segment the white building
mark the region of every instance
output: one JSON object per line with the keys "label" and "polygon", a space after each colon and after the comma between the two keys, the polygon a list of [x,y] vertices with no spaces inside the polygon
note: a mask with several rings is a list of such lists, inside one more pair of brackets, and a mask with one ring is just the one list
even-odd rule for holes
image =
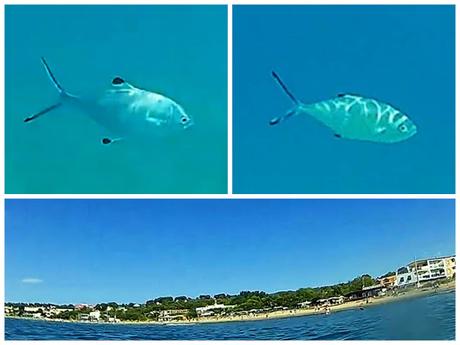
{"label": "white building", "polygon": [[25,306],[24,308],[24,312],[31,313],[35,313],[39,311],[39,310],[43,310],[46,308],[42,307],[35,307]]}
{"label": "white building", "polygon": [[318,299],[315,304],[318,306],[328,306],[330,305],[330,301],[328,299],[322,298],[324,299]]}
{"label": "white building", "polygon": [[164,322],[176,320],[186,320],[187,318],[188,309],[177,309],[173,310],[163,310],[159,312],[158,319],[159,321]]}
{"label": "white building", "polygon": [[95,310],[97,311],[93,311],[89,313],[89,319],[92,320],[98,321],[100,319],[101,313],[99,310]]}
{"label": "white building", "polygon": [[298,304],[299,307],[302,308],[308,308],[311,304],[313,302],[311,302],[307,300],[308,301],[306,301],[299,303]]}
{"label": "white building", "polygon": [[73,311],[75,309],[67,308],[54,308],[50,310],[50,313],[55,315],[59,315],[60,313],[69,311]]}
{"label": "white building", "polygon": [[451,278],[455,272],[455,256],[433,258],[414,261],[405,266],[397,269],[395,285],[401,287],[415,284],[418,285],[424,282],[446,278]]}
{"label": "white building", "polygon": [[89,314],[83,313],[81,314],[79,314],[79,319],[82,321],[89,321]]}
{"label": "white building", "polygon": [[209,305],[204,307],[200,307],[196,308],[197,315],[200,316],[208,316],[213,315],[216,310],[223,310],[236,307],[233,305],[215,304],[213,305]]}
{"label": "white building", "polygon": [[336,297],[332,297],[328,298],[328,300],[330,303],[331,304],[343,304],[344,302],[344,296],[338,296]]}

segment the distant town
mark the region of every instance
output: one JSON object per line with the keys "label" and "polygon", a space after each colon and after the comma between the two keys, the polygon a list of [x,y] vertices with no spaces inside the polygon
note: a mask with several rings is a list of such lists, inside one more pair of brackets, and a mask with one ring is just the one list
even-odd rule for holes
{"label": "distant town", "polygon": [[156,298],[141,304],[132,303],[120,304],[114,302],[94,304],[59,305],[44,303],[5,303],[5,316],[58,321],[120,323],[118,322],[156,322],[160,323],[181,322],[207,322],[241,320],[274,317],[281,317],[317,313],[328,313],[335,310],[350,308],[362,308],[370,303],[376,303],[400,296],[409,295],[415,291],[435,292],[444,286],[455,289],[456,256],[446,256],[413,261],[398,269],[376,278],[364,274],[346,283],[314,288],[301,288],[295,291],[283,291],[269,294],[261,291],[242,291],[237,295],[219,294],[212,296],[204,294],[194,299],[186,296]]}

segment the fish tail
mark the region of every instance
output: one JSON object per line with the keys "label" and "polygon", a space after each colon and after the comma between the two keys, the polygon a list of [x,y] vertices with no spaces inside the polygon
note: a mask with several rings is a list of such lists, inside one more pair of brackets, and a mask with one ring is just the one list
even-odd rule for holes
{"label": "fish tail", "polygon": [[66,92],[65,90],[57,80],[45,59],[42,56],[41,61],[50,80],[59,93],[59,101],[54,104],[32,115],[31,115],[24,119],[24,122],[29,122],[34,120],[62,106],[64,101],[69,97],[75,97]]}
{"label": "fish tail", "polygon": [[41,61],[50,80],[55,88],[56,88],[60,95],[61,96],[65,97],[66,96],[70,96],[70,94],[63,88],[54,75],[44,57],[41,57]]}
{"label": "fish tail", "polygon": [[296,106],[300,104],[300,101],[294,96],[283,82],[276,72],[272,71],[272,75],[273,77],[283,90]]}
{"label": "fish tail", "polygon": [[50,106],[32,115],[31,115],[24,119],[24,123],[25,121],[26,123],[36,119],[53,110],[61,106],[63,104],[61,103],[57,103],[55,104]]}
{"label": "fish tail", "polygon": [[64,90],[54,75],[45,59],[46,58],[41,57],[41,61],[49,78],[54,86],[58,91],[59,93],[63,93],[65,92]]}

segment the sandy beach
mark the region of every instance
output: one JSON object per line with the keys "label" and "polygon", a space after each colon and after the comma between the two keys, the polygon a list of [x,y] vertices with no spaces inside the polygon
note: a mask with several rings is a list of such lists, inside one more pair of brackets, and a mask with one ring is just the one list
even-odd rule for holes
{"label": "sandy beach", "polygon": [[[316,310],[312,307],[307,309],[301,309],[283,310],[266,313],[242,315],[238,316],[214,317],[199,318],[187,320],[162,322],[154,321],[124,321],[118,322],[115,324],[134,324],[139,325],[143,324],[160,325],[186,325],[206,323],[236,322],[247,321],[252,321],[283,318],[325,314],[325,309]],[[389,303],[411,298],[415,298],[424,296],[450,292],[455,290],[455,281],[442,285],[437,288],[422,288],[398,292],[397,294],[368,299],[368,301],[364,300],[351,301],[338,305],[330,306],[329,313],[339,312],[340,311],[354,309],[365,309],[380,304]],[[95,323],[97,322],[88,322],[54,319],[40,319],[43,320],[56,322]],[[5,316],[8,318],[23,318],[14,316]],[[98,322],[101,324],[108,324],[104,322]],[[27,319],[35,320],[30,318]]]}
{"label": "sandy beach", "polygon": [[[352,301],[330,307],[329,312],[331,313],[344,310],[366,308],[381,304],[394,302],[409,298],[413,298],[440,293],[444,293],[455,290],[455,282],[453,282],[441,286],[436,289],[430,288],[425,288],[410,290],[394,295],[390,295],[377,298],[370,298],[368,303],[364,300]],[[273,312],[254,315],[249,314],[249,315],[230,317],[221,317],[194,319],[195,320],[176,322],[168,322],[172,324],[203,323],[247,321],[261,320],[292,317],[325,314],[325,310],[316,310],[311,308],[309,309],[298,309],[277,311]]]}

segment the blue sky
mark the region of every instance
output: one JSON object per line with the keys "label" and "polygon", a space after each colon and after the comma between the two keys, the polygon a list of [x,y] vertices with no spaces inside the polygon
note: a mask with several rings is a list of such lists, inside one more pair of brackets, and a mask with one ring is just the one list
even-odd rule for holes
{"label": "blue sky", "polygon": [[395,269],[411,260],[414,256],[421,257],[453,254],[455,250],[454,200],[411,200],[7,200],[5,240],[6,264],[6,301],[69,303],[93,303],[106,301],[129,302],[142,302],[153,297],[184,295],[195,296],[205,293],[237,293],[242,290],[263,290],[269,292],[335,283],[348,280],[364,273],[379,275]]}

